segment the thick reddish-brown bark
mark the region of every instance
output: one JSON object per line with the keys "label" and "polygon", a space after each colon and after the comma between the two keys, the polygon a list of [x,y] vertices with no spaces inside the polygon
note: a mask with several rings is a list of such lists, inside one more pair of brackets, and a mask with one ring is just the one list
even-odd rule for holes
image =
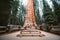
{"label": "thick reddish-brown bark", "polygon": [[27,9],[26,10],[26,14],[25,18],[24,27],[29,26],[33,27],[37,26],[35,19],[34,12],[34,7],[33,0],[28,0]]}

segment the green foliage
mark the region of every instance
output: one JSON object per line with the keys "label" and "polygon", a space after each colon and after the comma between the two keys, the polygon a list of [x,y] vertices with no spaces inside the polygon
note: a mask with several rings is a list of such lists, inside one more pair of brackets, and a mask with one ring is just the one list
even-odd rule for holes
{"label": "green foliage", "polygon": [[54,11],[57,17],[58,21],[59,24],[60,22],[60,5],[55,1],[53,1],[54,7]]}
{"label": "green foliage", "polygon": [[44,12],[43,18],[44,16],[45,20],[45,23],[52,24],[56,24],[57,22],[56,15],[55,15],[53,11],[52,13],[52,10],[47,3],[43,0],[44,8],[43,12]]}
{"label": "green foliage", "polygon": [[19,0],[18,1],[14,0],[16,1],[12,0],[11,2],[10,0],[11,12],[9,19],[9,23],[7,24],[19,24],[19,22],[17,16],[16,17],[18,10],[19,4]]}
{"label": "green foliage", "polygon": [[34,0],[34,5],[35,15],[36,23],[39,24],[41,23],[40,20],[41,22],[40,17],[39,10],[39,6],[38,2],[39,4],[38,0]]}
{"label": "green foliage", "polygon": [[19,21],[22,26],[24,23],[26,11],[26,7],[25,9],[24,5],[20,4],[19,8],[20,6],[18,13],[19,11],[18,15],[19,13]]}
{"label": "green foliage", "polygon": [[22,5],[22,1],[16,0],[12,0],[14,1],[10,1],[11,9],[11,14],[9,19],[9,23],[7,24],[12,24],[19,25],[23,25],[24,23],[24,19],[26,12],[25,13],[26,10],[24,6]]}

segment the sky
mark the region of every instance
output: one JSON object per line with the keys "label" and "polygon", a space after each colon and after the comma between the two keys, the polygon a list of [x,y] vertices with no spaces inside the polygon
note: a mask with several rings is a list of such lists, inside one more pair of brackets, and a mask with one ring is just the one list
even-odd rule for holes
{"label": "sky", "polygon": [[55,1],[59,4],[60,4],[60,0]]}
{"label": "sky", "polygon": [[[24,0],[22,1],[24,6],[26,6],[28,2],[27,0]],[[46,0],[52,9],[52,5],[51,7],[52,3],[50,0],[49,0]]]}
{"label": "sky", "polygon": [[26,6],[28,2],[27,0],[24,0],[22,1],[24,6]]}
{"label": "sky", "polygon": [[[23,4],[23,5],[27,5],[28,0],[22,0]],[[50,0],[46,0],[48,3],[48,4],[52,5],[51,4]]]}
{"label": "sky", "polygon": [[46,0],[52,9],[52,5],[51,7],[52,3],[51,0]]}
{"label": "sky", "polygon": [[54,11],[53,8],[53,4],[51,0],[46,0],[48,4],[52,10],[53,11]]}

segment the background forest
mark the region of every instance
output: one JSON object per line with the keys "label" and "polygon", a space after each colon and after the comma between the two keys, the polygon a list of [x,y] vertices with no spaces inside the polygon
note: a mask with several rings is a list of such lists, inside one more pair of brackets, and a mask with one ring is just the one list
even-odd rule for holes
{"label": "background forest", "polygon": [[[26,8],[27,4],[26,0],[24,4],[24,0],[9,0],[3,1],[4,0],[0,1],[0,6],[1,10],[0,15],[0,25],[6,25],[10,24],[17,25],[23,25],[24,23],[26,12]],[[46,23],[50,25],[53,24],[53,25],[60,24],[60,17],[59,19],[60,15],[60,5],[59,0],[34,0],[34,8],[36,21],[38,25],[43,24],[41,23]],[[4,4],[5,4],[7,5],[3,5]],[[8,3],[9,4],[7,4],[7,3]],[[7,7],[4,7],[5,6]],[[6,9],[5,10],[5,8],[6,8]]]}

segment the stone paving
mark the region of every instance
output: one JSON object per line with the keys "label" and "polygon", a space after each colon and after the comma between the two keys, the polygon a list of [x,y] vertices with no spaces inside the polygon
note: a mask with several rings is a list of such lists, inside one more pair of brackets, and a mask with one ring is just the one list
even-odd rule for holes
{"label": "stone paving", "polygon": [[19,31],[17,32],[16,32],[8,34],[2,35],[0,36],[0,40],[60,40],[60,36],[53,34],[42,31],[41,32],[46,36],[40,37],[17,37],[16,35],[20,33]]}

